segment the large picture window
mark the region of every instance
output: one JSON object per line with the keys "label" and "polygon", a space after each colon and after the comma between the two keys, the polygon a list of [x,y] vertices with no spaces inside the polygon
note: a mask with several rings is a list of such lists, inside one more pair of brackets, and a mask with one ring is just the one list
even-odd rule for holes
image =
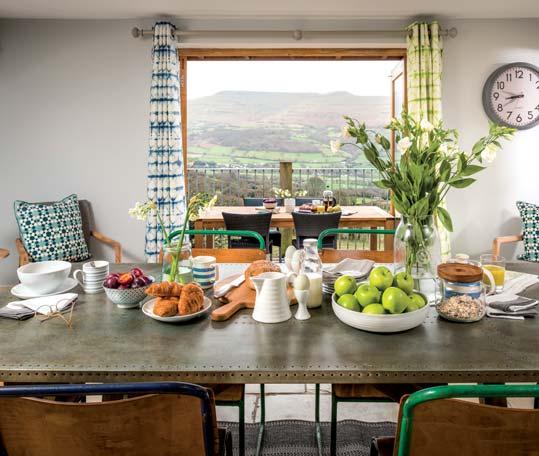
{"label": "large picture window", "polygon": [[404,49],[353,50],[180,50],[182,77],[182,111],[185,157],[187,165],[188,187],[191,191],[220,191],[223,204],[240,204],[243,196],[264,197],[279,183],[279,162],[293,162],[295,185],[315,197],[328,185],[337,193],[344,204],[376,204],[388,208],[387,195],[372,185],[376,175],[362,154],[353,146],[345,146],[339,153],[331,152],[330,141],[339,139],[345,114],[365,121],[372,130],[382,131],[393,115],[398,114],[404,100]]}

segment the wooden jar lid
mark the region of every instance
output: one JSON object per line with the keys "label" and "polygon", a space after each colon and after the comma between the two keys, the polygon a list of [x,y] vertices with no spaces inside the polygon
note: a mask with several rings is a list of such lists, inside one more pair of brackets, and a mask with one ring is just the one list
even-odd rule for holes
{"label": "wooden jar lid", "polygon": [[483,276],[483,272],[481,268],[472,264],[460,263],[443,263],[438,266],[437,270],[439,278],[453,282],[471,283],[474,282],[481,281]]}

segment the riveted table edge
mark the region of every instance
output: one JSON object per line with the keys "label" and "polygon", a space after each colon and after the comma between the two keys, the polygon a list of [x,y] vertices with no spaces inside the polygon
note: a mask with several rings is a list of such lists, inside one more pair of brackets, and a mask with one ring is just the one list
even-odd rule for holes
{"label": "riveted table edge", "polygon": [[312,383],[470,383],[539,382],[539,370],[531,371],[509,371],[419,372],[363,371],[359,372],[341,371],[274,371],[255,372],[251,371],[235,371],[231,372],[217,371],[210,372],[206,371],[131,372],[127,371],[85,371],[49,370],[6,370],[0,371],[0,381],[7,382],[36,382],[57,383],[100,382],[105,383],[143,381],[180,381],[196,383],[222,383],[237,384],[260,383],[297,383],[301,384]]}

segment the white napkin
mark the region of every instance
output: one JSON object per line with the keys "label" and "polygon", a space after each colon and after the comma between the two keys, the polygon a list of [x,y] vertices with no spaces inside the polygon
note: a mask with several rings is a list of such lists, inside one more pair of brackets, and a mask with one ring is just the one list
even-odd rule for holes
{"label": "white napkin", "polygon": [[56,311],[60,312],[72,304],[78,298],[78,294],[74,293],[65,293],[57,295],[30,299],[10,302],[5,306],[8,308],[14,310],[24,310],[28,309],[41,314],[46,315],[52,311]]}
{"label": "white napkin", "polygon": [[[487,307],[487,316],[495,318],[502,318],[518,320],[524,320],[525,316],[516,315],[512,315],[509,313],[504,313],[487,305],[490,303],[512,301],[519,298],[518,293],[522,292],[529,287],[539,282],[539,277],[531,274],[519,274],[505,282],[503,292],[499,294],[490,295],[486,297]],[[526,309],[518,309],[522,311]]]}
{"label": "white napkin", "polygon": [[323,271],[327,274],[336,276],[341,275],[350,275],[354,277],[359,277],[366,276],[371,270],[374,264],[374,262],[370,260],[364,260],[352,259],[348,258],[343,260],[337,264],[330,266],[324,268]]}

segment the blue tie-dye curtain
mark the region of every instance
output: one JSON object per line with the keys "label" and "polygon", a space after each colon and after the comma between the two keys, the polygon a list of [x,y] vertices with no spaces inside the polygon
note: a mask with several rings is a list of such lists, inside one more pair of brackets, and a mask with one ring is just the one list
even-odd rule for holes
{"label": "blue tie-dye curtain", "polygon": [[[173,36],[174,26],[166,22],[157,22],[154,28],[153,48],[152,52],[153,64],[150,103],[150,139],[149,143],[147,193],[148,199],[155,201],[161,214],[166,229],[170,231],[181,227],[186,205],[181,139],[180,106],[179,100],[180,92],[179,67],[175,40]],[[162,245],[163,235],[154,212],[148,219],[146,231],[145,253],[149,262],[156,262]]]}

